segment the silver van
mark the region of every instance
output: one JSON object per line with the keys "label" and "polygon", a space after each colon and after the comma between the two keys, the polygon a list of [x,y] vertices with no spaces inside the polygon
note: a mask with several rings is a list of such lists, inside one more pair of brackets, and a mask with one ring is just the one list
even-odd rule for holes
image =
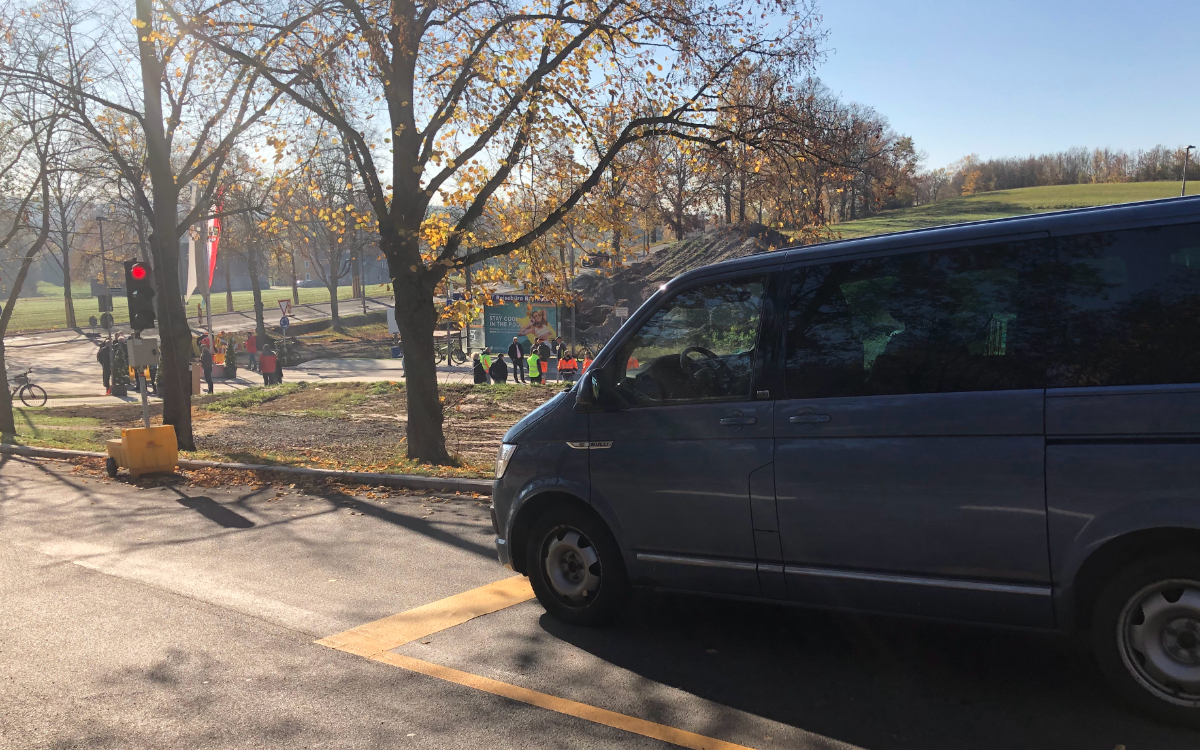
{"label": "silver van", "polygon": [[634,586],[834,608],[1089,634],[1102,670],[1122,697],[1161,717],[1200,726],[1200,198],[1182,198],[975,223],[788,249],[704,267],[670,281],[636,312],[573,388],[525,417],[507,433],[497,463],[493,511],[500,562],[528,576],[546,611],[570,623],[599,623],[617,614]]}

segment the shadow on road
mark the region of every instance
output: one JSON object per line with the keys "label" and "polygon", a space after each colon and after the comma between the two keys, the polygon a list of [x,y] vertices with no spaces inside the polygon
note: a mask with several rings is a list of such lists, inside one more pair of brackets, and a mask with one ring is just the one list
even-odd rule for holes
{"label": "shadow on road", "polygon": [[206,496],[189,496],[175,489],[171,488],[178,496],[177,501],[180,505],[196,511],[206,518],[225,528],[250,528],[256,526],[255,522],[248,518]]}
{"label": "shadow on road", "polygon": [[568,626],[547,615],[540,619],[545,632],[621,668],[705,699],[843,742],[873,750],[933,749],[1012,750],[1083,748],[1110,750],[1118,745],[1159,750],[1200,748],[1200,733],[1164,726],[1126,710],[1112,698],[1087,652],[1066,639],[1050,635],[835,613],[662,594],[639,594],[629,613],[613,628],[591,629]]}

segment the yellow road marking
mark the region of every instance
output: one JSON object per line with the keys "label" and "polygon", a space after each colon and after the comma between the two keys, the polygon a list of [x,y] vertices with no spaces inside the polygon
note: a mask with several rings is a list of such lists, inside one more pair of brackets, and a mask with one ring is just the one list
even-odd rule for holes
{"label": "yellow road marking", "polygon": [[318,644],[466,687],[694,750],[753,750],[744,746],[513,685],[459,670],[391,652],[395,648],[423,637],[531,599],[534,595],[527,579],[523,575],[509,578],[388,617],[318,640]]}
{"label": "yellow road marking", "polygon": [[527,578],[518,575],[356,627],[350,630],[319,640],[318,644],[369,658],[423,637],[464,623],[477,617],[495,612],[531,599],[534,594]]}

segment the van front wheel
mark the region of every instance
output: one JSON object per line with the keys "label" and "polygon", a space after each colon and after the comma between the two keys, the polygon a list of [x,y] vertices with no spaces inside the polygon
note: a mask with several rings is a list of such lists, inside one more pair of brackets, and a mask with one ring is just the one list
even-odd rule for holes
{"label": "van front wheel", "polygon": [[575,625],[596,625],[609,622],[619,614],[628,600],[630,588],[619,547],[608,528],[593,514],[580,508],[558,507],[543,514],[534,525],[527,550],[527,566],[533,590],[547,611],[558,619]]}
{"label": "van front wheel", "polygon": [[1093,646],[1101,668],[1112,686],[1133,705],[1164,720],[1200,728],[1200,557],[1192,555],[1173,555],[1144,560],[1128,567],[1108,584],[1097,599],[1092,622]]}

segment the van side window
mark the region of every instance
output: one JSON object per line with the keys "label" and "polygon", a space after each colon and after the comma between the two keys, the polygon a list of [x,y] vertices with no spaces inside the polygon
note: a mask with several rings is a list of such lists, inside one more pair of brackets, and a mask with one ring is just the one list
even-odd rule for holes
{"label": "van side window", "polygon": [[652,406],[714,400],[747,400],[750,394],[766,279],[756,278],[752,280],[717,283],[684,291],[668,300],[625,345],[616,362],[615,389],[623,406]]}
{"label": "van side window", "polygon": [[1046,286],[1038,271],[1037,256],[1045,248],[1026,242],[939,251],[932,251],[798,268],[792,278],[787,323],[786,358],[787,397],[810,398],[1044,388],[1044,348],[1047,335],[1037,295]]}
{"label": "van side window", "polygon": [[1060,330],[1050,357],[1048,377],[1050,387],[1073,387],[1200,383],[1200,225],[1193,224],[1077,235],[1053,239],[1047,271],[1055,281],[1052,313]]}

